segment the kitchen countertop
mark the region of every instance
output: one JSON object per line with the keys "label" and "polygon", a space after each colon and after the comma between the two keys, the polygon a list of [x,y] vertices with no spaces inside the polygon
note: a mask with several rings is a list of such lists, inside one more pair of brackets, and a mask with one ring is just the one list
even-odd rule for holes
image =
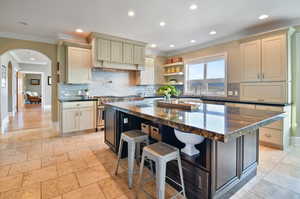
{"label": "kitchen countertop", "polygon": [[120,111],[139,117],[158,123],[178,129],[187,132],[201,135],[207,138],[223,142],[226,142],[232,138],[235,138],[273,122],[284,118],[285,114],[281,112],[267,111],[232,107],[220,104],[212,104],[199,101],[199,109],[191,111],[182,110],[171,108],[167,108],[157,107],[155,99],[146,99],[141,101],[121,102],[110,103],[104,104],[108,107],[112,107]]}
{"label": "kitchen countertop", "polygon": [[97,99],[93,98],[62,98],[57,100],[59,100],[59,102],[71,102],[86,101],[97,101]]}

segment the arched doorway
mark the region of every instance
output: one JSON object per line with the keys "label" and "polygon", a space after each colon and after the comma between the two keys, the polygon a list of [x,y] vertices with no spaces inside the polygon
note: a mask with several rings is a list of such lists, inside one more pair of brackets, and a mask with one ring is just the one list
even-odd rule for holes
{"label": "arched doorway", "polygon": [[29,49],[13,49],[15,50],[10,50],[1,55],[1,61],[2,67],[7,68],[6,75],[2,75],[1,79],[8,84],[1,88],[1,108],[2,130],[7,131],[12,130],[34,128],[38,128],[47,124],[47,125],[51,123],[51,111],[52,99],[51,84],[50,82],[51,78],[52,64],[50,59],[45,55],[37,51]]}

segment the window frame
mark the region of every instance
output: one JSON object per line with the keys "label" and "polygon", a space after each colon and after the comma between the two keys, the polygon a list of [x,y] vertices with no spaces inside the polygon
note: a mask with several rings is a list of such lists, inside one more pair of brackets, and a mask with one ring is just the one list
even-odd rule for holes
{"label": "window frame", "polygon": [[[203,96],[210,96],[217,97],[215,96],[223,97],[227,97],[228,81],[228,72],[227,74],[228,68],[228,56],[226,52],[222,53],[207,56],[199,57],[192,59],[187,59],[189,60],[185,61],[184,68],[185,73],[184,80],[184,94],[186,95],[190,95],[188,83],[188,75],[189,77],[188,66],[189,64],[198,63],[204,63],[204,79],[202,80],[195,80],[201,82],[204,84],[208,85],[208,83],[223,83],[224,81],[224,95],[213,95],[203,94],[202,89],[200,95]],[[220,59],[224,59],[225,63],[225,74],[224,78],[206,79],[207,73],[207,62],[213,61]],[[208,89],[208,87],[206,87],[206,92]]]}

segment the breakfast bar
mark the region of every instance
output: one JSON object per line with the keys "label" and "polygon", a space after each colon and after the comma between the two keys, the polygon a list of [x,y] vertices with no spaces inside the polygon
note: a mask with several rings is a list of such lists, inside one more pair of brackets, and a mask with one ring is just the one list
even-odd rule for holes
{"label": "breakfast bar", "polygon": [[[191,199],[222,198],[229,198],[252,178],[256,175],[257,167],[259,160],[259,128],[284,118],[285,114],[281,112],[267,111],[231,107],[221,104],[215,104],[212,102],[204,102],[200,100],[185,99],[172,101],[169,103],[178,104],[194,104],[196,108],[189,110],[171,107],[162,107],[157,103],[163,99],[147,99],[139,101],[107,103],[105,106],[105,143],[109,145],[114,152],[117,152],[122,132],[135,129],[143,129],[150,137],[152,143],[159,141],[163,142],[181,149],[181,153],[183,176],[186,189],[187,198]],[[197,153],[191,153],[183,148],[187,146],[189,136],[196,136],[205,138],[195,146]],[[178,181],[179,177],[176,163],[170,162],[167,166],[167,176]],[[166,181],[176,189],[178,189],[177,185],[171,181]],[[175,132],[183,132],[184,137],[180,137],[181,134],[176,135]],[[124,148],[122,155],[126,157],[127,152]]]}

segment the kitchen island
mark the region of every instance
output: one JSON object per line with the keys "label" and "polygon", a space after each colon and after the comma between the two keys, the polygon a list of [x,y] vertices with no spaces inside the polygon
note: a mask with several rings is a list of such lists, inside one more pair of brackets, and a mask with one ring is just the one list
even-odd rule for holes
{"label": "kitchen island", "polygon": [[[142,124],[146,124],[157,129],[154,137],[151,133],[150,135],[152,142],[158,141],[162,141],[180,149],[184,147],[184,144],[178,140],[174,134],[174,128],[188,133],[200,135],[206,138],[202,143],[195,146],[201,153],[193,156],[189,156],[184,153],[181,153],[183,168],[183,172],[187,195],[189,199],[208,198],[228,198],[232,195],[252,178],[256,175],[258,162],[259,146],[259,128],[281,119],[285,116],[284,113],[278,112],[253,110],[226,106],[221,104],[205,103],[200,101],[196,102],[199,106],[198,109],[190,111],[171,108],[165,108],[157,106],[155,98],[141,101],[124,102],[110,103],[106,104],[105,115],[105,141],[115,153],[118,148],[121,133],[128,130],[135,129],[140,129]],[[176,163],[171,162],[167,167],[167,175],[172,178],[178,181],[179,178]],[[169,182],[175,189],[177,185]],[[123,150],[123,155],[126,156],[126,150]]]}

